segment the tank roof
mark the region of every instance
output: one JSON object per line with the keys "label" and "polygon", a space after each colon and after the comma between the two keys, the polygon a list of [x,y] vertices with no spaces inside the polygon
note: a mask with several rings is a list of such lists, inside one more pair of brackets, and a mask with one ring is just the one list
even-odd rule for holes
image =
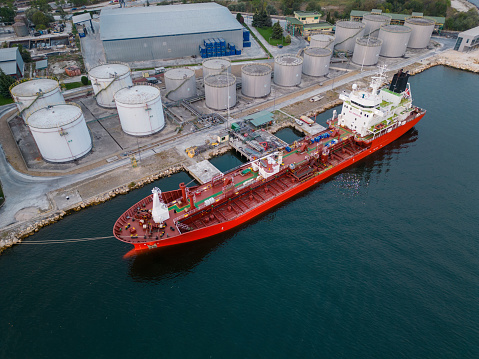
{"label": "tank roof", "polygon": [[379,22],[391,20],[391,17],[383,14],[382,15],[378,14],[372,14],[371,13],[363,15],[363,19],[366,19],[372,21],[377,21]]}
{"label": "tank roof", "polygon": [[313,56],[318,57],[322,57],[331,56],[332,52],[331,49],[327,48],[313,47],[312,48],[308,48],[304,50],[305,55]]}
{"label": "tank roof", "polygon": [[127,87],[120,90],[114,95],[114,99],[118,102],[124,104],[143,104],[156,98],[160,96],[160,91],[157,87],[145,85],[137,85],[135,86]]}
{"label": "tank roof", "polygon": [[117,64],[113,63],[111,64],[103,64],[95,67],[91,69],[88,73],[91,77],[98,79],[109,79],[117,75],[121,76],[129,72],[131,68],[125,64]]}
{"label": "tank roof", "polygon": [[45,108],[40,109],[34,112],[27,118],[26,122],[28,126],[35,128],[41,128],[43,129],[54,128],[66,125],[78,119],[82,114],[80,107],[70,104],[61,104],[59,105],[49,106]]}
{"label": "tank roof", "polygon": [[273,71],[270,65],[263,63],[254,63],[252,64],[248,64],[243,66],[242,68],[242,72],[249,75],[255,75],[257,76],[269,74]]}
{"label": "tank roof", "polygon": [[416,25],[424,26],[435,25],[435,21],[431,19],[423,18],[407,18],[405,21],[406,23]]}
{"label": "tank roof", "polygon": [[43,93],[47,93],[59,87],[58,81],[52,79],[42,78],[34,79],[20,83],[13,87],[11,91],[13,95],[18,96],[36,96],[40,89]]}
{"label": "tank roof", "polygon": [[406,33],[411,32],[411,28],[401,25],[384,25],[379,29],[390,32],[402,33]]}
{"label": "tank roof", "polygon": [[275,57],[275,62],[279,64],[284,65],[293,66],[302,64],[303,60],[302,58],[296,55],[292,54],[283,54],[285,55],[280,55]]}
{"label": "tank roof", "polygon": [[365,24],[360,22],[354,21],[345,20],[343,21],[337,21],[336,23],[336,27],[340,27],[354,29],[360,29],[365,27]]}
{"label": "tank roof", "polygon": [[186,78],[190,78],[194,76],[195,72],[192,70],[188,68],[176,68],[167,71],[164,76],[170,79],[175,80],[182,80]]}
{"label": "tank roof", "polygon": [[224,67],[229,67],[231,66],[231,62],[229,60],[225,59],[222,59],[214,58],[212,59],[207,59],[202,62],[203,66],[209,69],[221,69]]}
{"label": "tank roof", "polygon": [[381,46],[383,42],[383,40],[375,37],[365,37],[361,38],[357,38],[355,42],[359,45],[373,47]]}
{"label": "tank roof", "polygon": [[334,36],[325,34],[317,34],[312,36],[311,35],[311,40],[326,41],[331,41],[329,40],[334,39]]}
{"label": "tank roof", "polygon": [[236,77],[229,73],[225,73],[227,74],[215,74],[207,76],[204,81],[207,85],[215,87],[225,87],[233,85],[236,81]]}

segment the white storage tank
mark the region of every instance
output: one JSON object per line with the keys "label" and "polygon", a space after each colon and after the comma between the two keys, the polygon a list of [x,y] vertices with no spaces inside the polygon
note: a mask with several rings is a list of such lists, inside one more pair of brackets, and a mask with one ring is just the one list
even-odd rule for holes
{"label": "white storage tank", "polygon": [[422,49],[427,47],[435,27],[435,21],[431,19],[421,18],[407,18],[405,21],[405,26],[411,28],[411,35],[409,39],[408,46],[410,48],[418,49]]}
{"label": "white storage tank", "polygon": [[401,57],[405,54],[411,33],[411,28],[406,26],[398,25],[386,25],[381,27],[379,33],[378,38],[382,39],[383,43],[381,49],[380,55],[386,57]]}
{"label": "white storage tank", "polygon": [[296,86],[301,83],[301,78],[303,62],[303,59],[299,56],[292,54],[286,54],[282,55],[275,56],[274,75],[274,83],[278,85],[287,87]]}
{"label": "white storage tank", "polygon": [[353,63],[363,66],[371,66],[377,64],[379,57],[381,48],[383,41],[380,39],[373,37],[365,37],[356,39],[356,43],[352,59]]}
{"label": "white storage tank", "polygon": [[37,78],[27,81],[19,82],[12,87],[10,91],[18,109],[25,120],[31,113],[32,113],[42,108],[53,105],[64,104],[65,102],[64,98],[60,90],[60,87],[57,81],[49,78]]}
{"label": "white storage tank", "polygon": [[303,73],[307,75],[312,76],[318,77],[327,75],[329,72],[330,61],[332,53],[331,49],[327,48],[314,47],[312,48],[307,48],[304,52]]}
{"label": "white storage tank", "polygon": [[270,65],[263,63],[254,63],[242,66],[242,91],[243,95],[254,98],[264,97],[270,94],[271,90],[271,77],[272,69]]}
{"label": "white storage tank", "polygon": [[364,36],[372,36],[377,37],[381,26],[390,24],[391,17],[383,14],[373,14],[369,13],[363,15],[362,23],[365,23]]}
{"label": "white storage tank", "polygon": [[316,34],[311,37],[310,42],[310,46],[311,48],[315,47],[326,48],[330,48],[333,52],[334,48],[334,45],[335,37],[330,35],[324,34]]}
{"label": "white storage tank", "polygon": [[176,101],[193,97],[197,96],[196,80],[195,73],[193,70],[186,68],[176,68],[170,70],[166,72],[164,76],[166,89],[166,97],[171,100]]}
{"label": "white storage tank", "polygon": [[135,136],[144,136],[153,134],[164,128],[165,122],[160,92],[158,88],[154,86],[144,85],[138,85],[127,87],[117,91],[114,97],[122,129],[127,134]]}
{"label": "white storage tank", "polygon": [[210,75],[204,79],[205,91],[205,102],[207,107],[216,110],[225,110],[236,105],[236,77],[228,72],[223,74],[216,74]]}
{"label": "white storage tank", "polygon": [[119,90],[133,85],[129,65],[117,63],[111,64],[102,64],[91,69],[88,74],[91,81],[94,92],[98,105],[108,108],[115,108],[114,94]]}
{"label": "white storage tank", "polygon": [[363,37],[365,25],[364,23],[353,21],[337,21],[336,24],[335,40],[335,44],[334,48],[335,50],[349,53],[353,52],[355,45],[356,38]]}
{"label": "white storage tank", "polygon": [[46,161],[59,163],[71,161],[80,158],[88,153],[92,147],[92,143],[90,134],[80,107],[72,104],[61,104],[40,109],[31,114],[26,121],[34,138],[38,148],[42,156]]}
{"label": "white storage tank", "polygon": [[202,67],[203,65],[203,77],[204,79],[210,75],[217,74],[231,73],[231,64],[230,60],[226,59],[218,58],[210,58],[212,59],[207,59],[203,60]]}

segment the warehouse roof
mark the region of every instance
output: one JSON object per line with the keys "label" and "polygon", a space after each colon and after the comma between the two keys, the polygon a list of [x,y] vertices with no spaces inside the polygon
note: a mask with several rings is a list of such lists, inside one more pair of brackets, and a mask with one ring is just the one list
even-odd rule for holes
{"label": "warehouse roof", "polygon": [[459,33],[458,37],[459,36],[475,36],[479,35],[479,25],[478,27],[472,28],[466,31]]}
{"label": "warehouse roof", "polygon": [[20,69],[23,77],[23,68],[24,64],[19,51],[18,47],[14,47],[12,48],[6,48],[0,49],[0,67],[4,72],[5,74],[10,75],[15,75],[17,72],[17,65]]}
{"label": "warehouse roof", "polygon": [[91,20],[91,16],[89,12],[78,15],[74,15],[72,18],[72,22],[75,24],[80,23]]}
{"label": "warehouse roof", "polygon": [[267,111],[261,111],[259,112],[248,116],[248,119],[250,119],[250,121],[255,127],[259,127],[268,123],[272,121],[274,117],[274,116],[271,112]]}
{"label": "warehouse roof", "polygon": [[213,3],[200,3],[196,4],[171,5],[159,6],[140,7],[124,8],[113,8],[103,9],[100,16],[101,40],[115,40],[162,36],[167,36],[197,33],[207,33],[217,31],[242,30],[243,26],[239,23],[226,7]]}

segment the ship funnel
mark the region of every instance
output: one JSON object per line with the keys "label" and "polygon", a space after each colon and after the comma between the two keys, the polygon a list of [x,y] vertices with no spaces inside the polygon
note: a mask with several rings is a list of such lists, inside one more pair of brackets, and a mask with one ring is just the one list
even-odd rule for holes
{"label": "ship funnel", "polygon": [[164,203],[162,198],[160,198],[161,192],[161,190],[157,187],[156,187],[152,189],[153,197],[152,218],[155,223],[161,223],[169,219],[169,212],[166,204]]}
{"label": "ship funnel", "polygon": [[408,80],[408,79],[410,75],[408,72],[403,72],[402,68],[393,77],[393,79],[389,87],[389,90],[397,93],[401,93],[405,91],[407,86]]}

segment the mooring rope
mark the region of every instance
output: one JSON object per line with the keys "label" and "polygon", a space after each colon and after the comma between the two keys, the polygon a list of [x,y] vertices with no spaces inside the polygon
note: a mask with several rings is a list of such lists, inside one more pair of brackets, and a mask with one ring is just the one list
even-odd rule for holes
{"label": "mooring rope", "polygon": [[114,238],[114,236],[107,236],[105,237],[95,237],[87,238],[67,239],[50,240],[34,241],[25,241],[21,243],[23,244],[59,244],[70,243],[83,242],[97,240]]}

